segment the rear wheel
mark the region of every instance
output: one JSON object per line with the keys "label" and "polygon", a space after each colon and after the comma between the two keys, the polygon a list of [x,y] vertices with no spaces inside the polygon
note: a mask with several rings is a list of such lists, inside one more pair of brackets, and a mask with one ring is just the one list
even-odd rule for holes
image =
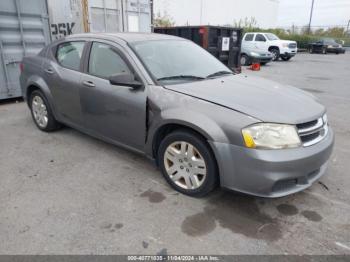
{"label": "rear wheel", "polygon": [[246,66],[250,65],[249,64],[249,57],[247,55],[243,54],[241,56],[241,61],[240,59],[241,65]]}
{"label": "rear wheel", "polygon": [[280,56],[280,52],[278,48],[271,48],[270,50],[271,54],[272,52],[273,58],[272,60],[274,61],[278,61]]}
{"label": "rear wheel", "polygon": [[163,176],[174,189],[182,193],[190,196],[199,197],[204,196],[213,190],[217,184],[218,178],[216,161],[211,150],[203,138],[192,132],[185,130],[181,130],[168,134],[163,140],[160,145],[158,152],[158,157],[159,163]]}
{"label": "rear wheel", "polygon": [[45,96],[42,91],[38,90],[35,90],[31,93],[30,98],[30,103],[29,103],[31,111],[32,116],[35,123],[40,130],[48,132],[56,130],[60,128],[61,126],[55,119],[52,113],[52,111],[48,102]]}

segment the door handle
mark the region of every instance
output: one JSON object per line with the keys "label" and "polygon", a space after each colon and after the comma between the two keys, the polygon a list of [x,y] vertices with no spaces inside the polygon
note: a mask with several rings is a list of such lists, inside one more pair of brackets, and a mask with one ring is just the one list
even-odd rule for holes
{"label": "door handle", "polygon": [[95,87],[95,84],[91,81],[84,81],[83,84],[84,85],[88,87]]}
{"label": "door handle", "polygon": [[45,72],[49,74],[53,74],[54,73],[53,69],[49,68],[44,70],[46,71]]}

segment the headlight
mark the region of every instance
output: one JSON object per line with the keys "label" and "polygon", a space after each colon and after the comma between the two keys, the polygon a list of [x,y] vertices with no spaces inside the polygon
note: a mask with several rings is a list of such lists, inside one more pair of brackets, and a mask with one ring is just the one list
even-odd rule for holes
{"label": "headlight", "polygon": [[286,48],[287,47],[290,45],[287,43],[283,43],[282,46]]}
{"label": "headlight", "polygon": [[243,129],[242,132],[243,137],[246,147],[251,148],[270,149],[274,149],[293,148],[301,146],[301,142],[295,126],[291,125],[278,124],[270,123],[260,123],[248,127]]}
{"label": "headlight", "polygon": [[255,52],[251,52],[251,56],[257,57],[255,56],[261,56],[259,54]]}
{"label": "headlight", "polygon": [[328,118],[326,114],[324,114],[322,118],[323,120],[324,125],[328,125]]}

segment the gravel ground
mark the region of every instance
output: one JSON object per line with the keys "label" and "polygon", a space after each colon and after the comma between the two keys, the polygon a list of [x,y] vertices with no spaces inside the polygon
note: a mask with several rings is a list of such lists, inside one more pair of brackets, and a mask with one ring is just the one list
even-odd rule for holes
{"label": "gravel ground", "polygon": [[0,254],[350,254],[350,180],[349,176],[350,160],[350,73],[350,55],[319,55],[299,54],[289,62],[276,62],[263,67],[260,72],[253,72],[245,68],[243,74],[263,76],[285,84],[293,85],[313,93],[328,107],[328,115],[336,135],[336,144],[327,174],[306,191],[279,199],[262,199],[220,190],[203,199],[194,199],[177,193],[169,188],[154,165],[143,157],[97,140],[69,128],[48,134],[39,131],[35,126],[25,103],[0,103]]}

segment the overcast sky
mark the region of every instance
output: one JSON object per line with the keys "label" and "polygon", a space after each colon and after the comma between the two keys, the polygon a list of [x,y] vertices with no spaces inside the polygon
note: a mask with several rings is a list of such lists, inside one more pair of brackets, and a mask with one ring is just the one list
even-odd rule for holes
{"label": "overcast sky", "polygon": [[[346,25],[350,18],[350,0],[315,0],[314,6],[314,10],[312,24],[314,26],[323,26]],[[298,26],[302,26],[308,24],[312,0],[279,0],[280,3],[279,10],[278,26],[291,26],[293,23]]]}

